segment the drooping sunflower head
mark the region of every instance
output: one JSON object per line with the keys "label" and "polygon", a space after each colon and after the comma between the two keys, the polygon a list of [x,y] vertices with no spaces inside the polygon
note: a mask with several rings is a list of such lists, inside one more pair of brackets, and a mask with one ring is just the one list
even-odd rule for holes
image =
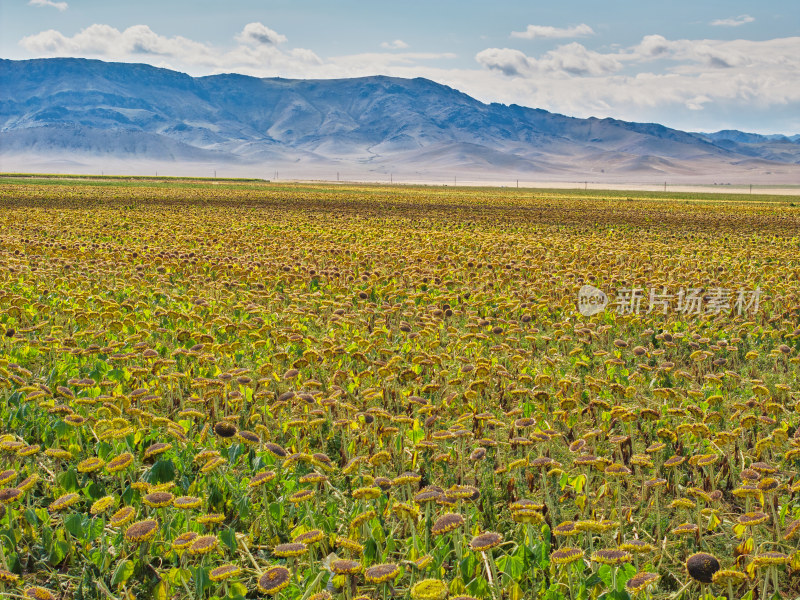
{"label": "drooping sunflower head", "polygon": [[478,552],[483,552],[501,544],[503,540],[503,536],[495,532],[486,532],[476,536],[470,541],[469,545],[472,550]]}
{"label": "drooping sunflower head", "polygon": [[289,585],[291,577],[291,573],[286,567],[278,566],[274,566],[266,570],[258,580],[257,586],[259,591],[265,594],[271,595],[275,595]]}
{"label": "drooping sunflower head", "polygon": [[125,532],[125,538],[128,542],[137,543],[141,543],[152,539],[158,529],[158,522],[152,519],[145,520],[136,522],[129,526]]}
{"label": "drooping sunflower head", "polygon": [[366,570],[364,574],[366,581],[370,583],[381,584],[394,579],[400,574],[400,568],[397,564],[391,563],[385,563],[371,566]]}
{"label": "drooping sunflower head", "polygon": [[712,554],[701,552],[690,555],[685,564],[688,574],[697,581],[703,583],[712,583],[713,576],[720,568],[719,562]]}
{"label": "drooping sunflower head", "polygon": [[448,587],[443,581],[436,579],[424,579],[414,584],[410,591],[411,596],[413,600],[444,600],[448,592]]}

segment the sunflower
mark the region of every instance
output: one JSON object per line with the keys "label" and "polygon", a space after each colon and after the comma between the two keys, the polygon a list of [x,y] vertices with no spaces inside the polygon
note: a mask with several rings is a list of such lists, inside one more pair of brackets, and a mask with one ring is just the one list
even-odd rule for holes
{"label": "sunflower", "polygon": [[209,579],[213,582],[217,582],[225,580],[238,575],[242,573],[242,568],[233,564],[227,564],[214,568],[209,574]]}
{"label": "sunflower", "polygon": [[557,565],[564,565],[569,564],[583,557],[585,552],[579,548],[563,547],[551,553],[550,558],[553,563]]}
{"label": "sunflower", "polygon": [[207,474],[215,470],[227,462],[224,459],[220,457],[210,458],[201,468],[200,471],[203,474]]}
{"label": "sunflower", "polygon": [[4,485],[6,484],[17,476],[17,472],[13,469],[9,469],[0,473],[0,485]]}
{"label": "sunflower", "polygon": [[365,580],[370,583],[381,584],[394,579],[400,574],[400,568],[397,564],[391,563],[372,565],[364,573]]}
{"label": "sunflower", "polygon": [[774,565],[787,564],[791,559],[791,557],[781,552],[771,551],[755,556],[753,559],[753,564],[758,567],[770,565]]}
{"label": "sunflower", "polygon": [[690,555],[686,561],[685,566],[689,575],[698,582],[707,584],[712,582],[713,575],[721,568],[719,562],[712,554],[701,552]]}
{"label": "sunflower", "polygon": [[155,534],[158,529],[158,522],[152,519],[145,520],[136,522],[129,526],[125,532],[125,537],[126,541],[134,543],[141,543],[150,540]]}
{"label": "sunflower", "polygon": [[429,486],[422,490],[417,493],[413,498],[416,503],[421,504],[425,504],[429,502],[436,501],[444,492],[440,489]]}
{"label": "sunflower", "polygon": [[299,483],[304,484],[316,484],[328,481],[329,478],[325,475],[316,472],[312,472],[299,477]]}
{"label": "sunflower", "polygon": [[317,529],[313,529],[300,534],[295,537],[292,541],[303,543],[309,545],[316,543],[320,541],[324,538],[324,534],[321,530]]}
{"label": "sunflower", "polygon": [[273,471],[263,471],[253,476],[253,477],[248,484],[248,487],[253,488],[258,486],[263,485],[271,481],[276,477],[276,473]]}
{"label": "sunflower", "polygon": [[21,498],[24,492],[17,488],[5,488],[0,490],[0,503],[4,505],[8,505],[16,501]]}
{"label": "sunflower", "polygon": [[398,517],[412,520],[416,520],[419,516],[420,512],[418,507],[412,505],[407,503],[398,502],[392,506],[392,510]]}
{"label": "sunflower", "polygon": [[398,486],[408,484],[413,484],[418,483],[421,479],[421,475],[414,472],[405,472],[394,479],[392,483],[393,485]]}
{"label": "sunflower", "polygon": [[636,593],[640,592],[649,586],[654,584],[658,581],[659,577],[657,574],[648,572],[639,572],[626,582],[626,587],[629,592]]}
{"label": "sunflower", "polygon": [[172,448],[172,443],[163,443],[159,442],[151,445],[145,450],[144,455],[144,459],[148,460],[166,452]]}
{"label": "sunflower", "polygon": [[259,591],[265,594],[274,595],[278,593],[289,585],[291,577],[290,570],[282,566],[273,566],[266,571],[259,577],[257,585]]}
{"label": "sunflower", "polygon": [[188,510],[197,508],[201,506],[202,502],[200,498],[192,496],[181,496],[173,499],[172,505],[176,508]]}
{"label": "sunflower", "polygon": [[92,504],[90,508],[90,514],[97,515],[106,512],[116,501],[115,497],[108,495],[110,496],[105,496],[99,499]]}
{"label": "sunflower", "polygon": [[498,533],[492,532],[486,532],[477,536],[476,536],[470,541],[469,545],[472,550],[476,552],[483,552],[501,544],[503,540],[503,536]]}
{"label": "sunflower", "polygon": [[436,520],[431,528],[431,532],[435,535],[442,535],[461,527],[465,522],[465,521],[462,515],[455,513],[445,513]]}
{"label": "sunflower", "polygon": [[72,459],[72,454],[65,450],[58,448],[49,448],[45,450],[45,455],[59,460],[64,460],[64,461]]}
{"label": "sunflower", "polygon": [[213,535],[203,535],[205,536],[200,536],[194,539],[189,547],[189,553],[193,555],[201,555],[210,553],[217,547],[219,542],[217,537]]}
{"label": "sunflower", "polygon": [[79,501],[80,497],[77,493],[68,493],[64,494],[58,498],[48,507],[51,512],[59,511],[64,510],[68,508],[74,504]]}
{"label": "sunflower", "polygon": [[699,529],[697,525],[692,523],[683,523],[673,528],[671,531],[674,535],[690,535],[696,533]]}
{"label": "sunflower", "polygon": [[353,490],[351,495],[355,499],[362,500],[369,500],[379,498],[382,492],[379,487],[361,487]]}
{"label": "sunflower", "polygon": [[199,535],[198,533],[189,531],[181,534],[173,540],[172,544],[172,548],[176,550],[184,550],[188,548]]}
{"label": "sunflower", "polygon": [[620,545],[620,549],[627,551],[633,554],[646,554],[655,551],[655,546],[642,540],[637,539],[625,542]]}
{"label": "sunflower", "polygon": [[227,421],[220,421],[214,425],[214,432],[220,437],[225,439],[233,437],[237,432],[237,428],[234,424]]}
{"label": "sunflower", "polygon": [[263,447],[272,454],[276,457],[281,458],[285,458],[289,455],[284,448],[277,444],[272,442],[266,442]]}
{"label": "sunflower", "polygon": [[247,445],[258,445],[261,441],[260,437],[256,434],[250,431],[245,430],[241,430],[235,433],[236,439],[243,443]]}
{"label": "sunflower", "polygon": [[565,521],[553,528],[553,534],[557,536],[570,536],[577,535],[580,531],[576,526],[575,522],[569,521]]}
{"label": "sunflower", "polygon": [[302,502],[307,501],[314,497],[316,493],[314,489],[307,489],[303,490],[300,490],[290,495],[287,499],[290,502],[294,504],[298,504]]}
{"label": "sunflower", "polygon": [[17,489],[19,489],[25,492],[29,491],[38,482],[39,478],[39,474],[32,474],[26,478],[21,482],[17,485]]}
{"label": "sunflower", "polygon": [[134,458],[132,454],[126,452],[117,456],[111,460],[105,465],[105,469],[108,473],[113,474],[123,470],[130,466],[133,462]]}
{"label": "sunflower", "polygon": [[603,564],[615,566],[625,563],[631,562],[633,556],[628,552],[621,549],[603,549],[595,551],[591,556],[591,560]]}
{"label": "sunflower", "polygon": [[51,592],[45,588],[37,586],[32,586],[24,589],[24,596],[32,600],[57,600],[55,595]]}
{"label": "sunflower", "polygon": [[13,573],[4,569],[0,568],[0,583],[10,583],[14,584],[19,583],[20,577]]}
{"label": "sunflower", "polygon": [[763,523],[767,521],[769,517],[766,513],[760,512],[750,512],[741,515],[737,518],[737,522],[742,525],[749,526],[755,526]]}
{"label": "sunflower", "polygon": [[364,552],[364,546],[355,540],[345,537],[337,536],[335,542],[336,546],[339,547],[344,548],[354,553],[359,555]]}
{"label": "sunflower", "polygon": [[[77,467],[78,472],[85,473],[90,473],[98,470],[103,467],[106,463],[101,459],[96,457],[92,457],[84,460],[78,463]],[[0,485],[2,485],[1,481]]]}
{"label": "sunflower", "polygon": [[740,585],[746,581],[748,577],[744,572],[728,569],[721,569],[713,573],[712,582],[716,585],[726,585],[729,583],[732,585]]}
{"label": "sunflower", "polygon": [[197,522],[204,525],[208,526],[217,524],[222,523],[225,519],[225,515],[221,513],[208,513],[197,517]]}
{"label": "sunflower", "polygon": [[448,592],[448,587],[443,581],[436,579],[425,579],[418,582],[411,588],[410,593],[413,600],[444,600]]}
{"label": "sunflower", "polygon": [[330,567],[333,572],[339,575],[351,575],[360,572],[363,568],[360,562],[350,559],[337,559],[330,562]]}
{"label": "sunflower", "polygon": [[285,543],[279,544],[274,548],[272,553],[276,556],[282,558],[296,557],[305,554],[308,550],[307,545],[301,542],[293,542],[289,543]]}
{"label": "sunflower", "polygon": [[175,498],[173,494],[169,492],[153,492],[144,496],[143,503],[149,507],[154,508],[162,508],[170,505]]}
{"label": "sunflower", "polygon": [[109,521],[109,525],[113,527],[120,527],[128,523],[134,518],[136,511],[133,507],[127,506],[120,509],[112,515]]}
{"label": "sunflower", "polygon": [[350,525],[351,529],[356,529],[366,522],[376,517],[376,514],[374,510],[367,510],[357,515],[351,520]]}

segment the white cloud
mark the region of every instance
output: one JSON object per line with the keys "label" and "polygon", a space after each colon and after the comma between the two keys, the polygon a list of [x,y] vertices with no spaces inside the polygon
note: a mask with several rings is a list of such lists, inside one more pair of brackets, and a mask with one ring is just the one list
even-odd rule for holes
{"label": "white cloud", "polygon": [[581,44],[575,42],[559,47],[546,53],[540,58],[532,58],[517,50],[505,48],[501,49],[493,48],[487,49],[477,54],[476,59],[478,63],[490,69],[499,71],[509,76],[525,76],[546,74],[566,76],[597,76],[615,72],[622,68],[622,64],[614,56],[601,54],[587,49]]}
{"label": "white cloud", "polygon": [[236,40],[244,44],[261,45],[277,45],[287,42],[286,36],[278,33],[259,22],[254,22],[246,25],[241,33],[236,36]]}
{"label": "white cloud", "polygon": [[521,76],[531,72],[532,68],[531,60],[522,52],[518,50],[506,48],[489,48],[479,52],[476,56],[477,62],[483,66],[491,70],[499,71],[508,76]]}
{"label": "white cloud", "polygon": [[548,39],[569,38],[586,36],[595,34],[593,29],[585,23],[580,25],[564,28],[559,28],[551,26],[528,25],[525,31],[519,32],[515,31],[511,33],[511,38],[534,39],[544,38]]}
{"label": "white cloud", "polygon": [[404,49],[408,48],[408,44],[402,40],[397,39],[391,42],[383,42],[380,44],[381,48],[392,50]]}
{"label": "white cloud", "polygon": [[749,15],[745,14],[737,17],[722,19],[718,19],[711,22],[710,25],[714,26],[733,27],[737,27],[755,21],[755,18]]}
{"label": "white cloud", "polygon": [[57,9],[63,12],[68,8],[68,2],[55,2],[52,0],[29,0],[28,4],[31,6],[42,7],[52,7]]}
{"label": "white cloud", "polygon": [[254,74],[289,75],[296,71],[301,71],[310,65],[318,65],[323,62],[310,50],[299,48],[283,51],[276,46],[286,42],[287,38],[260,23],[248,23],[234,39],[239,43],[234,48],[226,50],[191,40],[181,36],[168,37],[155,33],[147,25],[136,25],[121,31],[108,25],[93,24],[70,38],[53,29],[22,38],[19,45],[37,56],[84,56],[123,61],[142,61],[142,55],[148,56],[147,61],[159,66],[195,72],[200,71],[212,72],[233,71]]}

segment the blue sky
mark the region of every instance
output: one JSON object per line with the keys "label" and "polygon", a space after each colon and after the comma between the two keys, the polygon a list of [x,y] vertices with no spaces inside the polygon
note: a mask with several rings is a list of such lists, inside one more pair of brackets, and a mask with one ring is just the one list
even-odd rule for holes
{"label": "blue sky", "polygon": [[707,131],[730,128],[767,133],[800,133],[800,4],[795,0],[738,1],[628,0],[539,2],[511,0],[480,1],[285,0],[196,0],[119,2],[90,0],[3,0],[0,6],[0,57],[18,59],[57,56],[78,56],[130,62],[143,62],[199,75],[227,72],[296,78],[347,77],[380,74],[408,77],[423,76],[456,88],[487,102],[515,103],[582,117],[593,116],[657,122],[682,129]]}

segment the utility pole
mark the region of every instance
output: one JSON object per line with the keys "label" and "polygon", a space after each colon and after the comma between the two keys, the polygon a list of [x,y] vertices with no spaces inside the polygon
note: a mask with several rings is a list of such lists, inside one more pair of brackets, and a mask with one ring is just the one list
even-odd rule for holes
{"label": "utility pole", "polygon": [[393,173],[390,173],[390,183],[393,183]]}
{"label": "utility pole", "polygon": [[337,183],[340,179],[339,172],[337,172]]}
{"label": "utility pole", "polygon": [[664,185],[664,192],[668,191],[667,190],[667,183],[665,180]]}
{"label": "utility pole", "polygon": [[215,169],[214,171],[214,178],[215,180],[217,176],[216,171]]}
{"label": "utility pole", "polygon": [[752,190],[753,186],[754,185],[750,184],[750,194],[752,194]]}
{"label": "utility pole", "polygon": [[516,187],[519,188],[519,181],[517,178],[516,183]]}

